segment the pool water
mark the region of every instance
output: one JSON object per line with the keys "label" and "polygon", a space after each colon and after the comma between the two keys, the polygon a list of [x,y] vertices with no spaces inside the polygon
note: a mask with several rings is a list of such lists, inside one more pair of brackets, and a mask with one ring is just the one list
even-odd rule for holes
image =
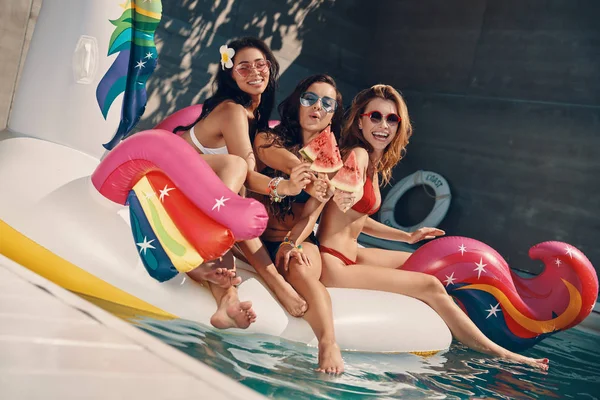
{"label": "pool water", "polygon": [[346,373],[337,377],[316,373],[317,349],[270,336],[242,334],[216,330],[200,324],[184,320],[160,320],[129,315],[126,319],[143,330],[271,399],[445,399],[480,398],[533,399],[573,398],[578,399],[597,399],[600,394],[600,335],[576,328],[554,335],[524,353],[534,358],[550,358],[550,369],[547,373],[486,356],[470,350],[456,342],[445,353],[425,358],[409,354],[373,354],[345,352]]}

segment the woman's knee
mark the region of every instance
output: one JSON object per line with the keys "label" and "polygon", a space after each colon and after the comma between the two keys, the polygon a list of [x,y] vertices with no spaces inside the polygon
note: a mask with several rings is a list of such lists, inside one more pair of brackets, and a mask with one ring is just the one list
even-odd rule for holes
{"label": "woman's knee", "polygon": [[427,275],[422,276],[422,284],[420,290],[419,290],[422,294],[424,301],[435,299],[448,296],[444,286],[435,276]]}
{"label": "woman's knee", "polygon": [[246,180],[248,165],[244,159],[235,155],[225,155],[221,163],[218,171],[215,171],[228,188],[237,193],[241,188]]}
{"label": "woman's knee", "polygon": [[307,265],[296,260],[292,259],[288,264],[288,268],[287,275],[290,280],[300,280],[304,281],[311,280],[318,280],[320,274],[318,274],[314,267]]}
{"label": "woman's knee", "polygon": [[248,166],[247,162],[241,157],[236,155],[228,154],[225,161],[225,168],[231,170],[238,171],[246,177]]}

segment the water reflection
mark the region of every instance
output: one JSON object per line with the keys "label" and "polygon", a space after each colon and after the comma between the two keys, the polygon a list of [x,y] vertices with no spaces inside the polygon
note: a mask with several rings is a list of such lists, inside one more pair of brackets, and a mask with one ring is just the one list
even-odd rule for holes
{"label": "water reflection", "polygon": [[343,354],[347,372],[337,378],[314,372],[317,361],[317,349],[265,335],[251,335],[217,331],[199,324],[183,320],[162,321],[145,318],[130,321],[144,330],[236,380],[271,398],[282,399],[416,399],[429,398],[460,399],[465,398],[548,399],[568,397],[596,398],[600,384],[600,367],[596,361],[600,355],[599,337],[576,329],[558,334],[544,341],[526,354],[535,358],[549,357],[552,366],[547,374],[528,367],[484,356],[454,342],[450,351],[430,357],[422,357],[409,354],[372,354],[347,352]]}

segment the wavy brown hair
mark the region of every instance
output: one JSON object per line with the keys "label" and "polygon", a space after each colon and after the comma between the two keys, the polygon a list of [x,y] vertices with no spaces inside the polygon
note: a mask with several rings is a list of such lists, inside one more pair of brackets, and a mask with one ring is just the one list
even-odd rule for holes
{"label": "wavy brown hair", "polygon": [[381,173],[383,183],[387,185],[390,181],[393,167],[401,160],[406,152],[406,147],[412,134],[412,126],[410,121],[406,104],[400,93],[390,85],[378,84],[358,93],[353,100],[347,114],[346,122],[343,128],[339,145],[341,153],[345,155],[355,147],[361,147],[366,149],[370,155],[374,150],[372,146],[365,140],[358,122],[370,101],[376,98],[387,100],[394,102],[401,119],[396,135],[390,144],[385,149],[382,157],[374,168],[376,173]]}

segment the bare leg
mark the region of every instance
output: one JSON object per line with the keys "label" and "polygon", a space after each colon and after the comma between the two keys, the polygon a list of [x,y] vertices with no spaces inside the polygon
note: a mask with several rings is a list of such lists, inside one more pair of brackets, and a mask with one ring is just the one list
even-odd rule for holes
{"label": "bare leg", "polygon": [[211,155],[201,154],[201,156],[229,189],[236,193],[240,191],[246,179],[248,166],[245,160],[238,156],[232,155]]}
{"label": "bare leg", "polygon": [[323,254],[324,269],[323,280],[326,286],[378,290],[402,294],[421,300],[434,309],[443,319],[457,339],[472,349],[488,354],[531,365],[542,370],[548,370],[547,359],[534,359],[514,353],[497,345],[486,337],[452,299],[446,292],[441,282],[435,277],[425,274],[363,264],[344,267],[338,259],[328,254]]}
{"label": "bare leg", "polygon": [[344,372],[344,365],[340,349],[336,342],[335,337],[331,299],[325,286],[319,281],[321,274],[321,259],[318,248],[313,243],[305,242],[301,245],[311,261],[311,266],[299,265],[295,259],[291,260],[289,269],[285,274],[287,279],[298,292],[306,299],[309,306],[304,317],[313,330],[318,341],[319,353],[319,367],[316,371],[336,374]]}
{"label": "bare leg", "polygon": [[235,268],[233,255],[229,252],[221,258],[220,264],[223,268],[215,268],[217,269],[227,271],[226,279],[229,285],[221,285],[208,282],[203,278],[203,273],[197,272],[201,266],[187,274],[190,278],[204,285],[206,283],[209,287],[217,303],[218,307],[217,311],[211,318],[211,324],[218,328],[224,329],[233,327],[242,328],[246,328],[256,319],[256,315],[252,309],[252,303],[248,301],[246,302],[240,302],[238,295],[237,288],[232,284],[237,284],[241,282],[241,278],[235,276]]}
{"label": "bare leg", "polygon": [[[206,280],[218,305],[217,311],[211,318],[211,325],[223,329],[234,327],[245,329],[256,320],[256,315],[252,308],[251,301],[240,302],[235,285],[241,283],[241,278],[235,276],[235,269],[232,252],[228,252],[222,258],[204,263],[189,273],[190,278],[201,283]],[[247,175],[248,166],[245,160],[235,155],[213,155],[199,154],[229,189],[236,193],[242,189]],[[189,143],[189,132],[186,139]]]}
{"label": "bare leg", "polygon": [[193,270],[187,273],[190,278],[198,282],[207,281],[223,288],[227,288],[233,285],[237,285],[241,283],[241,278],[236,276],[236,274],[232,252],[230,250],[221,258],[205,262]]}
{"label": "bare leg", "polygon": [[293,316],[298,317],[303,316],[307,309],[306,301],[302,298],[277,270],[264,246],[258,237],[247,241],[239,242],[238,245],[246,257],[250,265],[252,265],[260,276],[267,284],[270,289],[274,291],[277,298],[288,312]]}
{"label": "bare leg", "polygon": [[[232,155],[209,155],[201,154],[200,155],[229,189],[236,193],[242,188],[244,182],[247,174],[247,163],[240,157]],[[209,261],[202,264],[188,274],[192,279],[200,282],[205,280],[224,288],[241,283],[241,278],[235,276],[235,268],[227,268],[226,264],[233,266],[233,258],[230,252],[220,258]]]}
{"label": "bare leg", "polygon": [[356,261],[359,264],[376,264],[376,265],[388,268],[401,268],[412,254],[408,252],[390,250],[375,248],[359,248]]}
{"label": "bare leg", "polygon": [[218,305],[217,310],[210,320],[211,324],[217,328],[224,329],[235,327],[236,328],[246,329],[252,323],[256,321],[256,314],[252,308],[252,302],[248,301],[240,302],[238,295],[237,288],[231,285],[227,290],[213,284],[209,284],[212,293]]}

